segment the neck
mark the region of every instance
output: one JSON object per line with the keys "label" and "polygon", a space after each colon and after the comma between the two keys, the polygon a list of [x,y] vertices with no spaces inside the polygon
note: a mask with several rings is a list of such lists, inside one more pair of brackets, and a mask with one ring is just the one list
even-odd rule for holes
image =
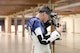
{"label": "neck", "polygon": [[36,17],[40,19],[42,21],[43,21],[42,16],[39,14],[37,14]]}

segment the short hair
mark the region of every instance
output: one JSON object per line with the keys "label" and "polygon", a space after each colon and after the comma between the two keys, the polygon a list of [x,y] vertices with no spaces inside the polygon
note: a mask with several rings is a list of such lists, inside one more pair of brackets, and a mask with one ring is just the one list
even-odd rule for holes
{"label": "short hair", "polygon": [[40,7],[38,12],[40,13],[47,12],[45,13],[50,14],[52,12],[52,8],[51,10],[48,5],[44,5]]}
{"label": "short hair", "polygon": [[46,13],[52,18],[58,14],[52,13],[52,9],[50,9],[48,5],[44,5],[40,7],[39,12],[40,13],[46,12]]}

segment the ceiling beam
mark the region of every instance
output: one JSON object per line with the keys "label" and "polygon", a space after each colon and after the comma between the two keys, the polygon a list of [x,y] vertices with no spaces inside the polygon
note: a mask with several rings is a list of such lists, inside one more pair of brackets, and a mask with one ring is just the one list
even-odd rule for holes
{"label": "ceiling beam", "polygon": [[[48,3],[49,0],[0,0],[0,4],[41,4]],[[53,3],[57,1],[61,1],[59,0],[52,0],[52,4]]]}
{"label": "ceiling beam", "polygon": [[56,6],[55,10],[60,10],[73,7],[80,6],[80,2],[76,3],[75,3],[63,6],[57,7]]}
{"label": "ceiling beam", "polygon": [[0,6],[27,6],[28,7],[33,6],[34,7],[38,5],[36,4],[1,4],[0,2]]}

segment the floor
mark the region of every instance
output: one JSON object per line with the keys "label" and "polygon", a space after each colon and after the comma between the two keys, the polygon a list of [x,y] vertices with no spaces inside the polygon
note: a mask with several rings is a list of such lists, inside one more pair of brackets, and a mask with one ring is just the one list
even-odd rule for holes
{"label": "floor", "polygon": [[70,33],[62,33],[61,39],[63,40],[60,40],[56,41],[55,48],[55,53],[80,53],[80,34]]}
{"label": "floor", "polygon": [[[0,35],[0,53],[30,53],[31,49],[31,42],[30,38],[28,34],[27,33],[25,37],[23,37],[21,35],[21,33],[17,33],[19,34],[15,36],[14,33],[10,34],[6,34],[2,33]],[[80,53],[80,34],[66,33],[62,33],[61,38],[63,40],[59,40],[55,41],[55,52],[53,53]]]}
{"label": "floor", "polygon": [[31,48],[30,50],[31,47],[31,44],[30,37],[27,35],[24,37],[21,36],[21,33],[19,33],[19,34],[15,36],[14,33],[13,34],[9,35],[11,34],[7,35],[9,34],[0,34],[0,53],[30,53]]}

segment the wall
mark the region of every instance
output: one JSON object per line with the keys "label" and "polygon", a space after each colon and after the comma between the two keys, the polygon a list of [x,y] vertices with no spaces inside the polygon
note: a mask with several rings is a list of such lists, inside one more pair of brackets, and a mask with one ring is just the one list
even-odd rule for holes
{"label": "wall", "polygon": [[77,14],[75,17],[74,23],[75,25],[75,33],[80,33],[80,14]]}
{"label": "wall", "polygon": [[80,21],[80,14],[76,14],[74,15],[63,16],[61,19],[61,21],[62,23],[66,22],[66,31],[69,33],[75,32],[76,33],[80,33],[80,23],[79,25]]}

